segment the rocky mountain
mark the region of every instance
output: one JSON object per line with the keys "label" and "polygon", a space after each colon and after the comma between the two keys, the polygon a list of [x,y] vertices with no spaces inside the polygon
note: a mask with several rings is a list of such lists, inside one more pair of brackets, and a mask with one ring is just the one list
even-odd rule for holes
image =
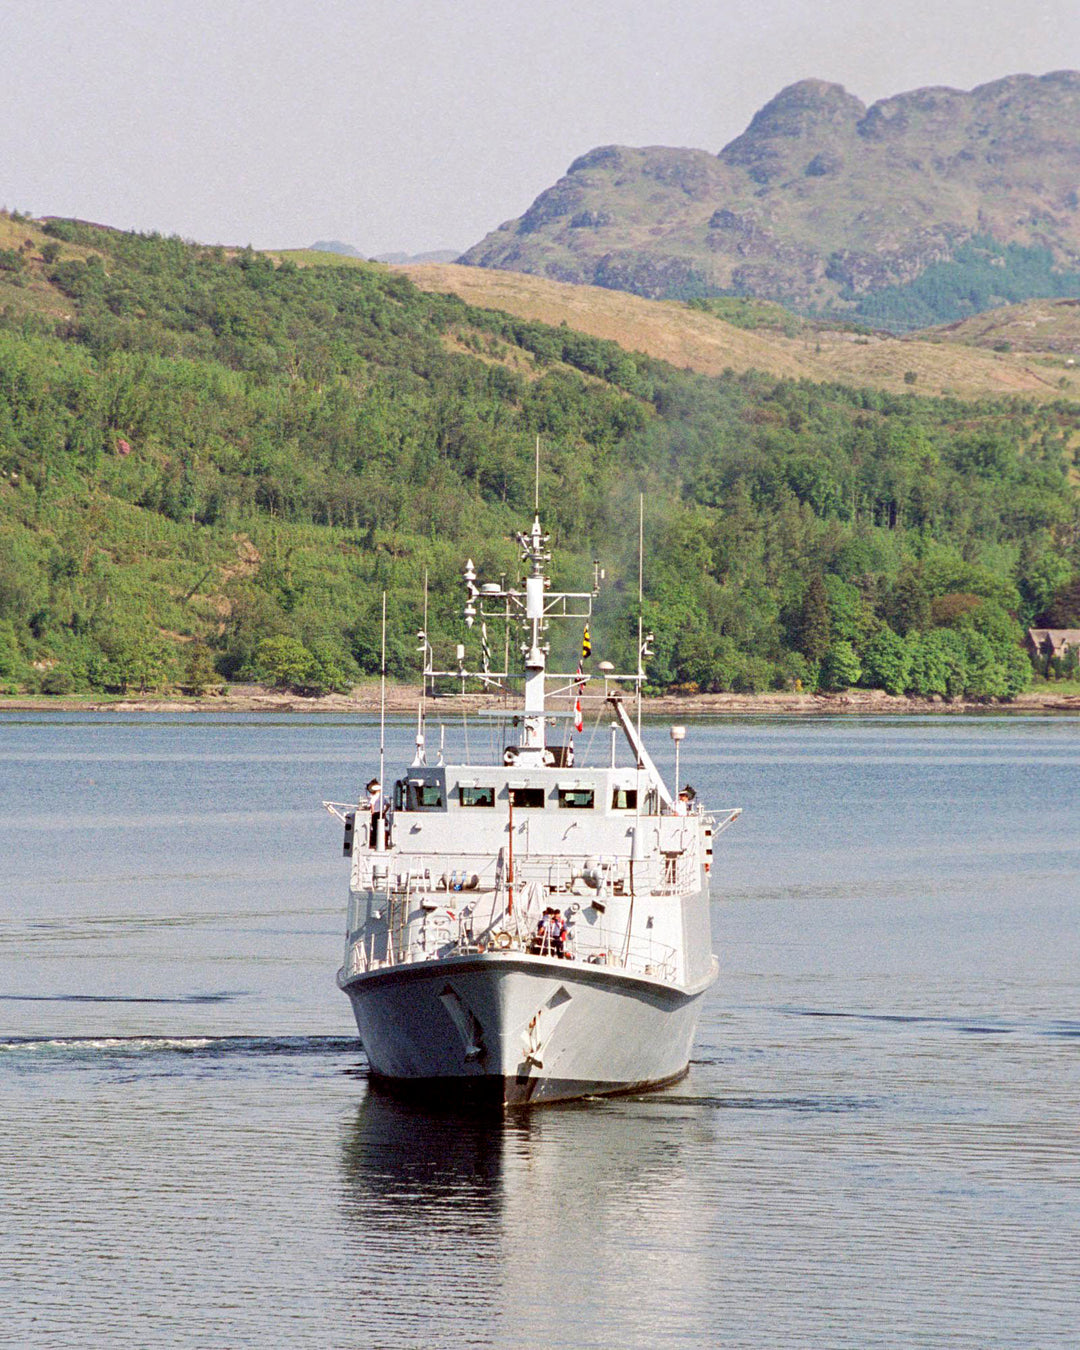
{"label": "rocky mountain", "polygon": [[[372,261],[395,264],[447,263],[455,261],[458,256],[458,251],[454,249],[442,249],[414,254],[402,252],[391,252],[374,255]],[[336,240],[320,240],[311,245],[311,252],[327,252],[358,259],[367,257],[353,245]]]}
{"label": "rocky mountain", "polygon": [[586,153],[518,219],[505,222],[459,259],[475,266],[532,272],[562,281],[586,282],[650,297],[685,298],[727,293],[769,297],[806,311],[843,312],[900,329],[955,320],[993,305],[1040,295],[1080,294],[1080,72],[1062,71],[1038,77],[1017,74],[967,92],[941,87],[919,89],[866,106],[838,85],[806,79],[783,90],[755,115],[745,132],[720,151],[605,146]]}
{"label": "rocky mountain", "polygon": [[359,258],[363,256],[357,248],[350,244],[337,240],[319,240],[311,245],[312,251],[334,253],[346,256]]}
{"label": "rocky mountain", "polygon": [[439,249],[413,254],[409,254],[402,252],[393,252],[374,255],[373,261],[397,265],[423,264],[428,263],[436,264],[454,262],[459,255],[456,249]]}

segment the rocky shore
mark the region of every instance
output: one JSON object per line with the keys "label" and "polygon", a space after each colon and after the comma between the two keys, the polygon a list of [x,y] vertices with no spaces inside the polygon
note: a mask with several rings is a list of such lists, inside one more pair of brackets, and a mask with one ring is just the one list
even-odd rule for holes
{"label": "rocky shore", "polygon": [[[878,690],[854,690],[825,694],[793,693],[662,695],[643,699],[645,714],[679,718],[743,715],[837,715],[1017,712],[1080,712],[1080,694],[1040,688],[1007,701],[954,700],[893,696]],[[203,711],[211,713],[234,712],[360,714],[378,714],[381,694],[376,682],[354,688],[349,694],[329,694],[309,697],[255,685],[231,685],[222,693],[193,696],[147,694],[109,697],[93,696],[0,696],[0,711],[123,711],[169,713]],[[429,708],[453,714],[501,706],[501,697],[483,694],[458,694],[429,699]],[[415,685],[387,684],[386,712],[396,715],[415,713],[420,690]],[[589,699],[585,714],[587,721],[598,706]]]}

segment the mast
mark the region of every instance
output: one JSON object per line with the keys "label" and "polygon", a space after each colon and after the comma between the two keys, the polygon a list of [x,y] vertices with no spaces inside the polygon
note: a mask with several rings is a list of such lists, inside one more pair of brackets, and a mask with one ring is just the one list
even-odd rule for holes
{"label": "mast", "polygon": [[386,846],[385,825],[385,815],[382,809],[385,799],[385,714],[386,692],[386,610],[387,596],[384,590],[382,596],[381,623],[380,701],[380,736],[379,769],[380,809],[376,827],[376,849],[380,852],[384,851]]}
{"label": "mast", "polygon": [[426,765],[425,728],[427,684],[430,662],[428,658],[429,647],[427,634],[428,624],[428,595],[429,585],[428,570],[425,566],[423,589],[423,627],[417,632],[418,653],[422,658],[422,683],[417,708],[416,746],[414,766]]}
{"label": "mast", "polygon": [[[462,613],[466,629],[472,629],[478,620],[502,620],[505,625],[504,670],[492,673],[487,665],[489,650],[484,639],[485,660],[482,678],[486,685],[506,689],[505,681],[524,678],[524,702],[511,714],[522,729],[516,757],[522,765],[540,766],[550,762],[546,749],[546,725],[549,719],[546,700],[550,646],[546,635],[551,618],[589,620],[592,616],[592,603],[599,586],[599,569],[595,569],[593,591],[552,591],[548,568],[551,561],[550,536],[544,532],[537,510],[529,533],[518,532],[516,536],[525,568],[524,584],[510,585],[504,572],[499,581],[478,583],[477,571],[470,557],[463,573],[467,596]],[[464,643],[457,644],[458,670],[429,670],[430,676],[454,676],[464,681],[480,673],[466,668]],[[510,669],[509,630],[516,621],[520,638],[521,666],[515,671]],[[576,676],[559,674],[550,678],[581,681],[580,670]]]}
{"label": "mast", "polygon": [[644,670],[643,661],[645,650],[643,635],[643,494],[639,492],[638,571],[638,645],[636,699],[636,711],[637,733],[639,741],[641,734],[642,700],[642,687],[644,679]]}
{"label": "mast", "polygon": [[522,751],[535,751],[540,758],[545,747],[545,681],[547,644],[542,640],[545,628],[545,599],[546,579],[543,564],[551,558],[545,547],[549,537],[544,535],[537,514],[530,535],[518,535],[524,551],[522,556],[531,569],[525,580],[525,615],[526,635],[522,647],[525,671]]}

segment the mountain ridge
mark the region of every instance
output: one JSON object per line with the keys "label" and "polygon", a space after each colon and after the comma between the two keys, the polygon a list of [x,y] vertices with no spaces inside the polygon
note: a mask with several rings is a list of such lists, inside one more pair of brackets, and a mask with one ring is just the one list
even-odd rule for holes
{"label": "mountain ridge", "polygon": [[[935,85],[892,96],[867,106],[839,85],[810,78],[784,88],[755,114],[745,131],[715,153],[706,150],[608,145],[587,151],[518,218],[505,222],[460,257],[465,265],[524,271],[666,299],[715,294],[759,294],[807,311],[859,314],[867,299],[890,288],[908,287],[933,267],[953,262],[964,245],[984,250],[1000,277],[1005,301],[1029,298],[1008,289],[1019,258],[1004,254],[1006,247],[1038,254],[1043,274],[1069,276],[1068,294],[1080,288],[1080,119],[1080,72],[1058,71],[1041,76],[1013,75],[964,91]],[[990,306],[976,302],[933,317],[945,322]]]}

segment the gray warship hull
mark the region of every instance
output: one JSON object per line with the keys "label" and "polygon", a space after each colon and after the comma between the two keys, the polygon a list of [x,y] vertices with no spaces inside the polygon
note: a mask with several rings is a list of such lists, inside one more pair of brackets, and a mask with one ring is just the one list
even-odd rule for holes
{"label": "gray warship hull", "polygon": [[496,1102],[505,1106],[530,1105],[654,1088],[678,1080],[686,1073],[703,997],[717,976],[715,959],[706,978],[688,987],[573,961],[510,952],[451,957],[338,978],[350,1000],[372,1074],[397,1088],[412,1093]]}

